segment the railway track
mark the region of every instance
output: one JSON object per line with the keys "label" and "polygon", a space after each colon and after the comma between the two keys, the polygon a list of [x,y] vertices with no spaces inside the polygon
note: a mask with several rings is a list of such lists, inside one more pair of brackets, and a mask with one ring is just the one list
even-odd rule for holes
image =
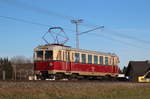
{"label": "railway track", "polygon": [[63,80],[64,79],[60,80],[10,80],[0,81],[1,82],[80,82],[78,83],[83,82],[95,82],[99,83],[104,82],[131,82],[127,80],[84,80],[86,79],[82,80],[65,80],[67,79]]}

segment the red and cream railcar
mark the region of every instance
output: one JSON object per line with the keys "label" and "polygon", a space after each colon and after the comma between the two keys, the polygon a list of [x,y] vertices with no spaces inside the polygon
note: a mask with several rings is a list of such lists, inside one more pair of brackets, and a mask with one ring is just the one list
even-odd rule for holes
{"label": "red and cream railcar", "polygon": [[55,78],[60,79],[66,77],[68,78],[80,76],[81,77],[102,77],[107,76],[116,77],[118,74],[119,69],[118,68],[119,58],[115,54],[107,53],[103,53],[94,51],[84,50],[80,49],[72,48],[68,46],[59,45],[55,44],[50,44],[52,45],[48,45],[38,46],[38,47],[34,49],[34,69],[36,76],[42,79],[51,78]]}

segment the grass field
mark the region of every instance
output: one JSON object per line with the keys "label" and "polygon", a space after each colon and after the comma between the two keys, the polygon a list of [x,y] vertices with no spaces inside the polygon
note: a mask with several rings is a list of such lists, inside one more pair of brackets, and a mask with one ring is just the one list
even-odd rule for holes
{"label": "grass field", "polygon": [[150,83],[136,83],[118,82],[54,82],[46,81],[18,82],[2,82],[1,80],[0,85],[0,99],[150,99]]}

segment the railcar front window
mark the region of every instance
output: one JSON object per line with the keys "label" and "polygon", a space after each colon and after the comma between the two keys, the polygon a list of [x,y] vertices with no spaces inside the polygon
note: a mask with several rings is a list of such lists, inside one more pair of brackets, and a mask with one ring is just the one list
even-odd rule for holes
{"label": "railcar front window", "polygon": [[48,60],[52,60],[53,58],[53,51],[45,51],[45,59]]}
{"label": "railcar front window", "polygon": [[42,58],[43,58],[43,51],[37,51],[37,59]]}

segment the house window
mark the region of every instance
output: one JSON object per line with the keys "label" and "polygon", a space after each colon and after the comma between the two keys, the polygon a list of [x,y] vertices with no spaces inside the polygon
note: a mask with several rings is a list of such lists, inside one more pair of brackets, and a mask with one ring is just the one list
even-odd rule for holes
{"label": "house window", "polygon": [[108,65],[108,57],[105,57],[105,65]]}
{"label": "house window", "polygon": [[150,73],[149,71],[145,77],[146,78],[150,78]]}
{"label": "house window", "polygon": [[94,56],[94,64],[98,64],[98,56]]}
{"label": "house window", "polygon": [[100,56],[99,59],[100,64],[103,65],[103,56]]}
{"label": "house window", "polygon": [[92,64],[92,55],[88,55],[88,63],[91,64]]}
{"label": "house window", "polygon": [[80,62],[80,54],[79,53],[75,53],[75,62]]}
{"label": "house window", "polygon": [[82,63],[86,63],[86,54],[82,54],[81,57],[82,55]]}

